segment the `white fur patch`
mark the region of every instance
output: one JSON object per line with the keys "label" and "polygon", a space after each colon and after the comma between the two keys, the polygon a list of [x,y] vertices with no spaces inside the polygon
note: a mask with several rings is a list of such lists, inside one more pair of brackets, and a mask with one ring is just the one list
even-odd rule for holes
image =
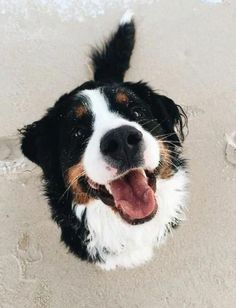
{"label": "white fur patch", "polygon": [[73,203],[73,210],[75,211],[76,217],[80,220],[82,219],[82,215],[83,215],[86,208],[86,206],[81,204],[74,205]]}
{"label": "white fur patch", "polygon": [[[97,251],[105,263],[98,263],[98,265],[107,270],[116,268],[117,266],[129,268],[139,265],[149,260],[152,256],[154,247],[159,245],[163,241],[171,223],[176,219],[183,220],[184,216],[182,211],[185,206],[187,177],[184,170],[180,169],[173,177],[163,180],[157,180],[157,190],[156,197],[158,205],[158,211],[154,218],[148,222],[138,225],[130,225],[121,218],[119,214],[114,212],[110,207],[104,204],[99,199],[88,205],[86,214],[87,224],[90,234],[87,240],[89,241],[87,249],[91,256],[96,257]],[[81,217],[81,211],[76,209],[82,206],[78,204],[74,210],[79,220]]]}
{"label": "white fur patch", "polygon": [[134,14],[131,10],[127,10],[122,17],[120,21],[120,25],[124,25],[125,24],[130,23],[133,18]]}

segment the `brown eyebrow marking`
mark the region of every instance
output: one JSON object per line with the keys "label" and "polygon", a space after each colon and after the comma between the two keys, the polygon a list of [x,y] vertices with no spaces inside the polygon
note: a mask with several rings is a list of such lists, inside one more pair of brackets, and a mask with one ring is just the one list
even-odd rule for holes
{"label": "brown eyebrow marking", "polygon": [[116,95],[116,100],[118,103],[127,104],[129,100],[127,94],[122,91],[118,91]]}
{"label": "brown eyebrow marking", "polygon": [[87,110],[85,106],[83,105],[79,105],[81,106],[76,107],[75,112],[77,117],[81,117],[85,115],[87,112]]}

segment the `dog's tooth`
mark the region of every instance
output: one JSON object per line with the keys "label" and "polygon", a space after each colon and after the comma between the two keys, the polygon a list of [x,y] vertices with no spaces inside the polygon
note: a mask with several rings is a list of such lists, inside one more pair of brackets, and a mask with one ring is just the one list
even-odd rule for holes
{"label": "dog's tooth", "polygon": [[104,186],[106,187],[106,188],[109,193],[111,194],[111,191],[110,184],[108,184]]}
{"label": "dog's tooth", "polygon": [[146,179],[147,177],[144,169],[140,169],[141,173],[145,176]]}

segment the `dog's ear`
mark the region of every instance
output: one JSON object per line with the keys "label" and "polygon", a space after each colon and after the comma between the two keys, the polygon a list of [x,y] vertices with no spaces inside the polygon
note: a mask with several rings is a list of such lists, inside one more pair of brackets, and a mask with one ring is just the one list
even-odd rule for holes
{"label": "dog's ear", "polygon": [[187,127],[187,117],[183,109],[180,105],[175,104],[175,102],[166,96],[160,95],[153,93],[152,98],[150,102],[151,110],[154,115],[159,121],[161,125],[164,129],[166,132],[170,134],[175,132],[177,135],[180,142],[183,142],[185,137],[184,128]]}
{"label": "dog's ear", "polygon": [[24,155],[29,159],[38,165],[44,170],[51,169],[54,160],[59,155],[55,155],[57,150],[58,132],[61,116],[60,107],[65,100],[67,95],[64,95],[58,100],[53,108],[49,109],[46,115],[41,119],[19,130],[22,137],[21,142],[21,148]]}
{"label": "dog's ear", "polygon": [[168,138],[173,140],[177,143],[183,142],[185,137],[184,130],[185,126],[187,129],[187,117],[182,107],[174,103],[174,101],[167,97],[156,93],[145,83],[141,82],[136,83],[127,83],[128,86],[145,102],[149,105],[153,115],[158,121],[166,134],[172,137]]}
{"label": "dog's ear", "polygon": [[24,127],[20,132],[22,136],[22,140],[21,147],[23,154],[29,159],[35,163],[43,168],[50,163],[51,158],[52,144],[52,134],[50,122],[50,117],[47,115],[42,118],[42,119]]}

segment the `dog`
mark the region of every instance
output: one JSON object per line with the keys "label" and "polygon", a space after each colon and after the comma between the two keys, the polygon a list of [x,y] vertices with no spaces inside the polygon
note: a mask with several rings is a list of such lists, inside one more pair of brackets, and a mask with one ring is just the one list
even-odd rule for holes
{"label": "dog", "polygon": [[63,95],[47,113],[38,121],[26,126],[20,130],[22,140],[21,147],[24,155],[42,168],[45,188],[45,194],[48,199],[53,220],[58,224],[61,230],[61,239],[73,254],[82,259],[94,263],[107,270],[119,267],[130,268],[144,263],[152,257],[154,248],[161,244],[171,229],[176,227],[183,220],[187,191],[186,185],[188,181],[186,162],[182,155],[182,146],[185,136],[184,129],[187,124],[187,118],[182,108],[169,98],[157,93],[145,82],[124,82],[124,76],[128,68],[135,41],[135,25],[133,15],[129,10],[122,18],[117,29],[101,48],[92,49],[91,60],[93,68],[93,79],[84,83],[69,93]]}

